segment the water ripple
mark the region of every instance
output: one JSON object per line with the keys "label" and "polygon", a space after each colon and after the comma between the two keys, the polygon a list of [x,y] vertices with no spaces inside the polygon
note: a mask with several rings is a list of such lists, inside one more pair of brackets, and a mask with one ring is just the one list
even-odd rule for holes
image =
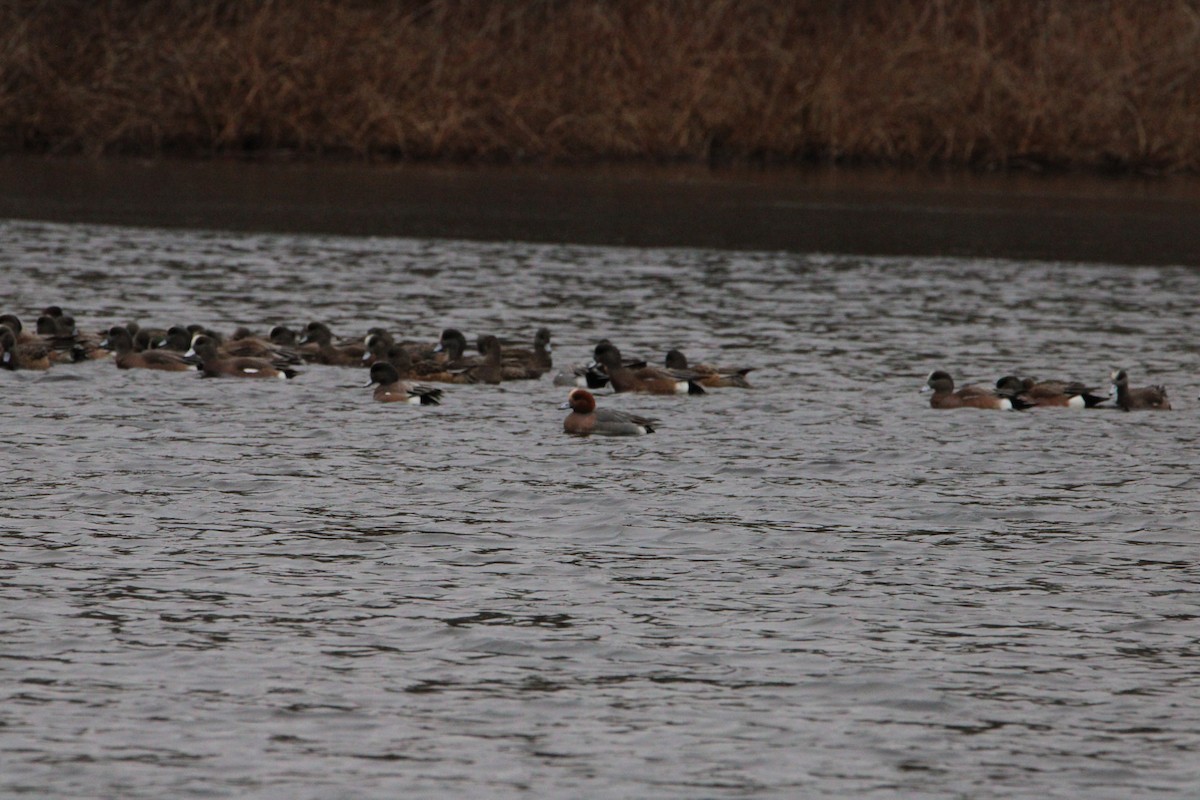
{"label": "water ripple", "polygon": [[[663,420],[653,437],[605,441],[561,435],[561,389],[542,382],[450,389],[439,408],[391,408],[370,402],[361,371],[309,366],[297,381],[264,385],[126,372],[98,363],[0,376],[6,402],[0,597],[4,598],[0,794],[73,797],[585,796],[589,797],[1032,796],[1051,798],[1193,795],[1200,784],[1200,683],[1194,670],[1200,602],[1195,459],[1199,274],[1190,269],[1035,263],[184,232],[0,222],[8,308],[25,316],[59,302],[90,329],[128,321],[264,327],[320,319],[349,334],[380,323],[409,338],[433,340],[445,326],[524,339],[542,324],[553,329],[556,362],[583,361],[603,335],[635,355],[683,347],[692,358],[753,365],[756,389],[688,399],[606,395],[601,402]],[[915,391],[935,366],[967,382],[1017,371],[1105,382],[1118,364],[1142,381],[1169,385],[1175,413],[932,413]]]}

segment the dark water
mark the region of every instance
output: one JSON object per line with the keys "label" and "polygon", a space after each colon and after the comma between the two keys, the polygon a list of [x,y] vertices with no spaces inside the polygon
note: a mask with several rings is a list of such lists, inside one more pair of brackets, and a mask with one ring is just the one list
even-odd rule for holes
{"label": "dark water", "polygon": [[502,241],[888,255],[1100,262],[1115,264],[1200,266],[1200,184],[1193,178],[1151,179],[1009,174],[975,175],[845,170],[712,170],[683,167],[613,166],[586,169],[518,168],[482,169],[411,166],[95,160],[0,157],[0,218],[182,228]]}
{"label": "dark water", "polygon": [[[295,382],[242,382],[120,370],[105,362],[59,367],[46,374],[0,372],[4,465],[0,551],[0,795],[14,797],[656,797],[1194,797],[1200,790],[1200,486],[1196,451],[1200,274],[1189,268],[1057,263],[219,233],[0,222],[4,307],[30,319],[45,304],[62,303],[89,329],[127,320],[255,326],[323,319],[347,335],[377,324],[430,340],[446,325],[528,339],[540,324],[553,329],[556,364],[586,360],[596,339],[610,336],[630,354],[655,355],[679,345],[694,358],[756,366],[754,392],[729,390],[698,398],[602,397],[600,403],[661,418],[656,434],[629,440],[577,439],[561,434],[563,389],[542,382],[449,388],[440,408],[372,404],[363,370],[310,366]],[[1013,371],[1106,382],[1113,366],[1170,389],[1175,412],[932,412],[916,390],[933,367],[976,381]]]}

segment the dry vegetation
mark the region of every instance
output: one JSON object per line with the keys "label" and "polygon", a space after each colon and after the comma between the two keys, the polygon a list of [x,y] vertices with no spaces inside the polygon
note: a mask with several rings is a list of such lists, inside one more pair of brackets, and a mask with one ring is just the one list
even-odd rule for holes
{"label": "dry vegetation", "polygon": [[433,0],[383,3],[339,0],[14,0],[0,4],[0,150],[50,153],[341,156],[357,158],[580,162],[610,160],[880,163],[1001,168],[1023,166],[1200,172],[1200,0],[740,0]]}

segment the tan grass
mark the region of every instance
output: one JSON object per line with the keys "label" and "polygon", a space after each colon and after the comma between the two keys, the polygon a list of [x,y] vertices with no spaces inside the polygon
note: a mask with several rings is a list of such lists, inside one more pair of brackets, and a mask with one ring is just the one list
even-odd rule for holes
{"label": "tan grass", "polygon": [[795,0],[551,0],[382,2],[319,0],[196,3],[189,0],[15,0],[0,4],[0,149],[50,153],[339,156],[376,159],[583,162],[599,160],[874,163],[1005,168],[1023,166],[1198,172],[1200,163],[1200,0]]}

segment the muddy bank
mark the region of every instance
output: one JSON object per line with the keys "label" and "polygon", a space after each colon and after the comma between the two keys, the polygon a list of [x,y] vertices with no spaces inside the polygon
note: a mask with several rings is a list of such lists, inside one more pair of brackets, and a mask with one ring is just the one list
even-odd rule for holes
{"label": "muddy bank", "polygon": [[682,169],[576,169],[383,167],[362,165],[280,165],[215,162],[46,159],[0,158],[0,217],[150,226],[465,239],[899,255],[970,256],[1141,264],[1200,264],[1200,185],[1190,180],[939,176],[844,170],[772,171]]}

